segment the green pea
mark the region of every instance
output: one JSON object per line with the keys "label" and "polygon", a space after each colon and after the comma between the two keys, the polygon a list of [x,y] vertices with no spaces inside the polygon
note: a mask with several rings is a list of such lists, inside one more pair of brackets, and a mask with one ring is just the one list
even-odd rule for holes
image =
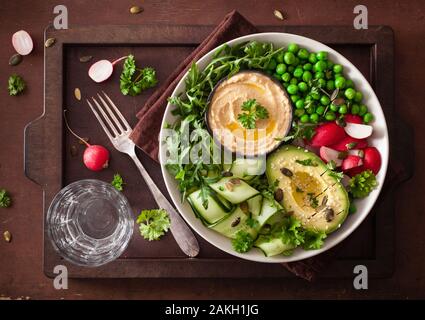
{"label": "green pea", "polygon": [[285,82],[289,82],[291,78],[291,74],[287,72],[285,73],[281,76],[281,79]]}
{"label": "green pea", "polygon": [[289,67],[288,65],[287,71],[291,73],[294,73],[292,72],[296,69],[295,68],[293,65],[290,65]]}
{"label": "green pea", "polygon": [[305,103],[309,103],[314,100],[311,95],[306,95],[304,99]]}
{"label": "green pea", "polygon": [[294,112],[295,116],[300,117],[305,113],[305,110],[303,109],[296,109]]}
{"label": "green pea", "polygon": [[334,75],[334,79],[341,78],[339,77],[344,77],[343,74],[339,73],[335,73]]}
{"label": "green pea", "polygon": [[348,111],[347,105],[343,104],[339,106],[339,108],[338,112],[341,114],[346,114]]}
{"label": "green pea", "polygon": [[303,74],[303,72],[304,72],[302,68],[298,67],[294,70],[293,76],[294,74],[294,77],[299,78],[301,78]]}
{"label": "green pea", "polygon": [[295,103],[302,98],[298,95],[291,95],[291,100],[294,104]]}
{"label": "green pea", "polygon": [[300,99],[296,101],[295,105],[297,109],[301,109],[304,108],[305,104],[303,99]]}
{"label": "green pea", "polygon": [[303,123],[307,123],[309,120],[309,115],[305,114],[300,117],[300,121]]}
{"label": "green pea", "polygon": [[319,61],[314,64],[313,69],[316,72],[325,71],[327,67],[327,65],[325,61]]}
{"label": "green pea", "polygon": [[333,67],[334,74],[335,73],[342,73],[343,69],[342,65],[339,64],[335,64]]}
{"label": "green pea", "polygon": [[350,100],[354,99],[355,95],[356,95],[356,91],[354,90],[355,89],[349,88],[345,90],[344,94],[346,98]]}
{"label": "green pea", "polygon": [[268,64],[267,67],[268,68],[266,69],[273,70],[275,69],[277,64],[276,61],[277,60],[271,59]]}
{"label": "green pea", "polygon": [[298,79],[297,78],[293,78],[290,80],[290,84],[292,84],[296,85],[298,83]]}
{"label": "green pea", "polygon": [[309,70],[308,71],[312,70],[313,67],[311,63],[307,63],[303,65],[303,69],[305,70]]}
{"label": "green pea", "polygon": [[309,83],[307,82],[311,81],[312,77],[313,77],[311,72],[309,71],[304,71],[302,78],[303,81]]}
{"label": "green pea", "polygon": [[291,52],[286,52],[284,55],[284,62],[289,65],[293,64],[295,61],[295,55]]}
{"label": "green pea", "polygon": [[368,112],[369,113],[364,114],[363,119],[364,123],[366,123],[366,124],[372,121],[373,121],[374,117],[373,114]]}
{"label": "green pea", "polygon": [[320,99],[320,103],[325,106],[329,105],[330,103],[330,98],[326,95],[322,95]]}
{"label": "green pea", "polygon": [[344,87],[349,88],[354,88],[354,84],[352,80],[351,79],[347,79],[349,80],[346,80],[346,86]]}
{"label": "green pea", "polygon": [[318,84],[320,88],[324,88],[326,85],[326,80],[322,78],[318,79]]}
{"label": "green pea", "polygon": [[286,65],[282,63],[281,63],[277,65],[276,69],[276,73],[282,75],[284,72],[285,74],[286,69],[287,69]]}
{"label": "green pea", "polygon": [[298,84],[298,88],[300,92],[306,92],[308,89],[308,85],[304,82],[299,82]]}
{"label": "green pea", "polygon": [[290,84],[287,88],[288,93],[292,95],[293,95],[297,94],[298,90],[298,86],[295,84]]}
{"label": "green pea", "polygon": [[339,77],[335,79],[335,86],[336,88],[343,89],[345,87],[345,83],[346,81],[344,77]]}
{"label": "green pea", "polygon": [[309,118],[310,118],[310,121],[314,123],[317,123],[319,120],[319,115],[316,113],[312,113]]}
{"label": "green pea", "polygon": [[325,107],[323,106],[318,106],[316,109],[316,113],[320,115],[323,115],[325,110]]}
{"label": "green pea", "polygon": [[351,114],[356,115],[358,114],[360,110],[360,106],[357,104],[353,104],[351,107]]}
{"label": "green pea", "polygon": [[303,48],[301,48],[298,52],[298,57],[303,60],[304,60],[308,59],[309,55],[309,53],[307,49]]}
{"label": "green pea", "polygon": [[332,69],[334,65],[334,63],[330,60],[328,60],[327,63],[327,67],[329,70],[333,70]]}
{"label": "green pea", "polygon": [[324,51],[321,51],[317,53],[316,56],[317,60],[322,61],[326,60],[328,56],[328,53]]}
{"label": "green pea", "polygon": [[336,117],[334,112],[332,111],[328,111],[327,113],[326,111],[325,118],[327,121],[331,121],[335,120]]}
{"label": "green pea", "polygon": [[314,78],[317,79],[324,78],[325,76],[324,72],[320,71],[319,71],[315,73]]}
{"label": "green pea", "polygon": [[313,99],[315,100],[319,100],[320,98],[320,94],[315,92],[313,92],[310,94]]}
{"label": "green pea", "polygon": [[284,52],[280,52],[276,58],[276,59],[278,63],[283,63],[284,61]]}
{"label": "green pea", "polygon": [[332,104],[331,103],[330,108],[333,112],[337,112],[339,110],[339,106],[335,105],[336,104]]}
{"label": "green pea", "polygon": [[361,102],[363,97],[362,93],[360,91],[356,91],[356,93],[354,99],[355,102]]}
{"label": "green pea", "polygon": [[326,84],[326,88],[328,91],[332,91],[335,90],[335,84],[333,80],[328,80]]}
{"label": "green pea", "polygon": [[360,109],[358,114],[361,116],[364,116],[368,111],[368,109],[366,105],[362,104],[361,106],[360,104]]}
{"label": "green pea", "polygon": [[310,53],[309,58],[310,59],[308,59],[310,63],[315,64],[317,61],[316,54],[312,53]]}
{"label": "green pea", "polygon": [[293,64],[294,66],[298,66],[300,62],[300,59],[297,57],[296,56]]}
{"label": "green pea", "polygon": [[299,48],[297,44],[293,43],[291,43],[290,45],[289,43],[287,50],[292,53],[294,53],[294,54],[298,52]]}

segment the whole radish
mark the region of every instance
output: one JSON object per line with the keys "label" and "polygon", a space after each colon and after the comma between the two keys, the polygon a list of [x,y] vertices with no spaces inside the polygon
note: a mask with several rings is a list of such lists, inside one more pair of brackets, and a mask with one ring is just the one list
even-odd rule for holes
{"label": "whole radish", "polygon": [[83,162],[87,168],[93,171],[99,171],[108,167],[109,159],[110,155],[108,150],[104,147],[100,145],[91,145],[75,133],[73,131],[70,127],[67,121],[65,114],[66,110],[64,112],[64,118],[66,126],[71,133],[72,134],[83,143],[86,145],[86,148],[83,155]]}

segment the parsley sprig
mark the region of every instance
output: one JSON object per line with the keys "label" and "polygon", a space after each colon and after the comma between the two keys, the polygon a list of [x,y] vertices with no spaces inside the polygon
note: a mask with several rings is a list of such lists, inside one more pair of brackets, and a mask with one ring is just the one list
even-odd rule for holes
{"label": "parsley sprig", "polygon": [[[135,96],[140,94],[144,90],[152,87],[157,84],[156,73],[154,69],[150,67],[142,68],[144,69],[137,68],[136,63],[134,56],[130,54],[126,59],[123,66],[123,70],[120,77],[120,89],[123,95],[128,95]],[[136,76],[136,71],[139,73]]]}
{"label": "parsley sprig", "polygon": [[246,112],[238,114],[238,120],[244,128],[249,129],[256,129],[256,121],[260,119],[267,119],[269,116],[268,110],[254,99],[249,99],[242,104],[241,109]]}
{"label": "parsley sprig", "polygon": [[123,180],[123,179],[120,174],[116,173],[113,178],[113,179],[111,183],[113,187],[119,191],[122,191],[123,189],[123,184],[125,184]]}
{"label": "parsley sprig", "polygon": [[12,202],[11,198],[8,192],[4,189],[1,189],[0,187],[0,207],[4,208],[11,207],[9,206],[13,203]]}
{"label": "parsley sprig", "polygon": [[136,221],[139,226],[140,233],[144,239],[151,241],[158,240],[162,236],[169,230],[170,226],[170,219],[168,214],[166,210],[162,209],[153,209],[151,210],[142,210]]}
{"label": "parsley sprig", "polygon": [[8,80],[8,87],[9,93],[11,96],[15,96],[19,94],[25,90],[26,85],[23,79],[18,75],[14,74],[10,76]]}

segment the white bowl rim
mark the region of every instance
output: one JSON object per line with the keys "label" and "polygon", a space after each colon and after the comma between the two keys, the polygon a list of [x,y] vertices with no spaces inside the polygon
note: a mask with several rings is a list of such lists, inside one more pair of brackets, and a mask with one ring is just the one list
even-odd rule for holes
{"label": "white bowl rim", "polygon": [[[348,217],[342,225],[344,229],[342,227],[328,236],[323,247],[317,250],[308,250],[298,249],[290,256],[279,255],[272,257],[266,257],[259,249],[242,254],[226,247],[222,243],[218,243],[209,239],[208,232],[215,232],[202,225],[192,223],[185,213],[185,209],[180,199],[173,196],[172,190],[176,188],[171,184],[175,183],[174,178],[170,175],[165,167],[162,157],[162,135],[166,122],[166,118],[173,106],[168,102],[161,124],[161,130],[159,136],[159,157],[162,174],[165,182],[166,187],[177,209],[185,221],[203,238],[208,242],[223,251],[237,257],[247,260],[266,263],[282,263],[298,261],[313,257],[330,249],[338,244],[348,237],[364,220],[367,217],[375,203],[382,189],[385,179],[387,171],[389,159],[389,138],[386,120],[380,103],[372,87],[363,75],[350,61],[337,51],[322,43],[313,39],[298,35],[289,33],[273,32],[262,32],[239,37],[226,42],[225,43],[231,46],[237,43],[254,40],[262,42],[278,42],[279,40],[267,41],[257,39],[272,37],[282,38],[280,41],[288,43],[302,43],[307,42],[311,46],[323,48],[319,50],[325,51],[339,59],[345,70],[349,67],[360,81],[363,93],[367,92],[370,96],[369,100],[373,102],[375,106],[373,112],[375,116],[374,127],[379,123],[384,134],[381,138],[380,150],[382,161],[381,168],[377,176],[378,186],[369,196],[361,200],[365,207],[362,211],[358,210],[354,215],[353,221],[347,227]],[[196,62],[198,66],[209,61],[214,52],[224,44],[224,43],[209,51]],[[175,96],[181,89],[187,76],[188,72],[186,72],[173,91],[171,96]],[[191,208],[189,207],[190,214],[198,220],[195,216]],[[220,235],[226,241],[230,244],[230,239]],[[291,41],[284,38],[292,38]],[[305,43],[301,45],[305,48]],[[332,237],[332,241],[328,238]]]}

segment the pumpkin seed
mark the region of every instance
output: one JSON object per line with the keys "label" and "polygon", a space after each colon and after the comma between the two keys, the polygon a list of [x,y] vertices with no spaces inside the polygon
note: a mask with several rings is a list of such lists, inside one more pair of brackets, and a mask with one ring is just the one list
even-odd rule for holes
{"label": "pumpkin seed", "polygon": [[288,177],[292,177],[293,175],[292,171],[287,168],[283,167],[280,170],[282,173],[283,174]]}
{"label": "pumpkin seed", "polygon": [[274,16],[279,19],[281,20],[285,20],[285,16],[284,15],[281,11],[277,10],[274,10]]}
{"label": "pumpkin seed", "polygon": [[326,206],[328,200],[328,196],[326,195],[325,195],[322,200],[321,206]]}
{"label": "pumpkin seed", "polygon": [[333,103],[334,105],[339,106],[345,103],[345,99],[343,98],[338,98],[334,100]]}
{"label": "pumpkin seed", "polygon": [[70,148],[70,153],[72,157],[74,157],[78,155],[78,150],[76,146],[74,145],[73,144]]}
{"label": "pumpkin seed", "polygon": [[45,46],[46,48],[49,47],[53,46],[56,40],[55,38],[50,38],[45,41]]}
{"label": "pumpkin seed", "polygon": [[246,214],[250,213],[249,212],[249,207],[247,202],[245,201],[241,203],[240,204],[240,209]]}
{"label": "pumpkin seed", "polygon": [[79,59],[80,62],[85,63],[89,61],[94,57],[89,55],[87,56],[81,56]]}
{"label": "pumpkin seed", "polygon": [[277,188],[274,194],[274,199],[279,202],[283,200],[283,190],[281,188]]}
{"label": "pumpkin seed", "polygon": [[9,231],[5,231],[3,234],[4,238],[6,242],[11,242],[12,235],[11,234]]}
{"label": "pumpkin seed", "polygon": [[333,92],[330,98],[331,101],[334,101],[337,97],[339,93],[339,88],[336,88]]}
{"label": "pumpkin seed", "polygon": [[74,93],[75,97],[79,102],[81,99],[81,92],[79,88],[75,88]]}
{"label": "pumpkin seed", "polygon": [[130,13],[134,14],[138,14],[142,12],[143,12],[144,9],[142,7],[136,6],[132,6],[130,9]]}
{"label": "pumpkin seed", "polygon": [[223,177],[229,177],[233,176],[233,173],[229,171],[223,171],[222,174]]}
{"label": "pumpkin seed", "polygon": [[[87,144],[89,142],[89,138],[87,137],[82,137],[82,140],[84,140]],[[78,143],[82,145],[87,145],[83,142],[84,141],[78,140]]]}
{"label": "pumpkin seed", "polygon": [[239,224],[241,219],[239,218],[241,217],[238,217],[232,222],[231,227],[235,227]]}
{"label": "pumpkin seed", "polygon": [[23,56],[19,54],[14,54],[14,56],[13,54],[9,60],[9,65],[14,66],[15,66],[21,63],[23,59]]}
{"label": "pumpkin seed", "polygon": [[325,210],[325,214],[326,220],[327,222],[331,222],[334,218],[335,217],[334,210],[332,208],[328,208]]}

